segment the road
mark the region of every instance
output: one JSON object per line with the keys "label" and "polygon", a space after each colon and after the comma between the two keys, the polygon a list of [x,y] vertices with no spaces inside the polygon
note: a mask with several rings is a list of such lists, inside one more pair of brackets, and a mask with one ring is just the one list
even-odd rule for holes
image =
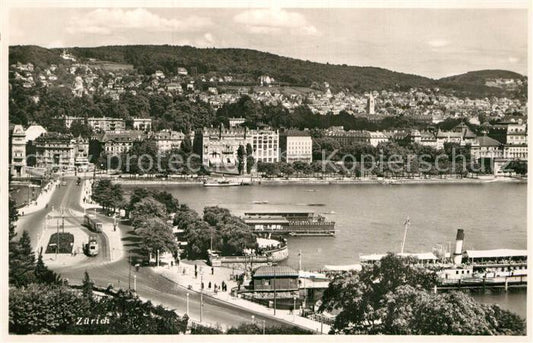
{"label": "road", "polygon": [[[71,283],[80,283],[86,270],[96,285],[105,287],[111,284],[116,288],[132,288],[136,278],[136,292],[140,297],[176,310],[181,314],[186,313],[187,293],[189,293],[189,317],[198,322],[200,318],[200,294],[183,288],[155,273],[149,268],[141,268],[137,271],[129,265],[127,252],[121,260],[114,262],[109,262],[109,247],[104,235],[100,234],[103,250],[108,252],[88,262],[73,266],[65,267],[59,267],[53,270],[59,273]],[[36,245],[41,234],[45,217],[52,209],[65,208],[70,215],[74,213],[67,210],[83,212],[83,208],[79,205],[81,187],[76,185],[75,178],[66,178],[67,184],[56,189],[47,208],[21,218],[17,224],[17,232],[24,230],[28,231],[33,244]],[[235,326],[244,322],[250,322],[253,314],[258,322],[265,321],[266,325],[293,325],[288,322],[280,320],[203,295],[203,310],[202,321],[212,325]],[[81,225],[82,218],[66,218],[65,220]],[[119,229],[126,235],[131,228],[125,225],[120,224]],[[112,218],[100,216],[100,220],[112,223]]]}

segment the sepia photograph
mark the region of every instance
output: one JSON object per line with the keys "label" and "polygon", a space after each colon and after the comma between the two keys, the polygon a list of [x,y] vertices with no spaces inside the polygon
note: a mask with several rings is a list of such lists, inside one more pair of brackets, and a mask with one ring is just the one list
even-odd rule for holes
{"label": "sepia photograph", "polygon": [[326,341],[374,339],[401,341],[417,336],[425,341],[460,336],[497,336],[505,341],[528,341],[528,197],[528,64],[530,57],[531,1],[443,2],[322,2],[234,1],[230,3],[178,1],[156,3],[87,1],[71,2],[9,1],[2,6],[2,131],[2,212],[9,221],[2,240],[4,247],[2,335],[5,341],[53,339],[57,342],[74,339],[115,341],[156,339],[189,341],[199,334],[206,341],[241,341],[247,335],[246,341],[299,340]]}

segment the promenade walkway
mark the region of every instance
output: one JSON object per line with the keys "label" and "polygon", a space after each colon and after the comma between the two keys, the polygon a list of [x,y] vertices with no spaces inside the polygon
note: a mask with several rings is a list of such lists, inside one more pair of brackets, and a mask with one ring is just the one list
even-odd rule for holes
{"label": "promenade walkway", "polygon": [[49,202],[56,188],[60,185],[59,181],[53,181],[45,186],[41,191],[37,199],[33,201],[29,204],[19,209],[18,210],[19,215],[24,216],[38,211],[44,209]]}
{"label": "promenade walkway", "polygon": [[[231,296],[231,289],[237,286],[237,282],[232,277],[243,272],[239,270],[222,267],[213,267],[213,273],[211,267],[202,261],[182,261],[178,266],[162,266],[153,268],[155,272],[176,283],[183,287],[191,289],[190,291],[201,292],[201,283],[204,282],[203,296],[209,296],[262,314],[270,316],[290,322],[318,333],[327,334],[331,326],[302,317],[295,313],[289,310],[283,310],[277,309],[274,316],[274,309],[237,297]],[[214,285],[221,286],[223,280],[228,286],[226,292],[219,291],[214,292]],[[196,278],[194,272],[194,265],[197,265],[198,274]],[[250,323],[255,319],[250,317]],[[211,288],[207,287],[211,281]],[[260,321],[255,323],[261,325]]]}
{"label": "promenade walkway", "polygon": [[101,208],[101,206],[93,201],[91,198],[92,190],[92,186],[93,180],[87,180],[83,181],[82,186],[81,184],[82,190],[80,193],[80,199],[79,203],[82,208],[87,209]]}

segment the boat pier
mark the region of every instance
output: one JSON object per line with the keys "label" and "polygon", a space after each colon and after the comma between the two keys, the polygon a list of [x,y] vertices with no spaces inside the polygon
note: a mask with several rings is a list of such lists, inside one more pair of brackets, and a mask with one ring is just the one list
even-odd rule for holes
{"label": "boat pier", "polygon": [[485,278],[481,279],[477,278],[473,279],[441,280],[440,285],[436,286],[438,291],[457,290],[465,289],[472,290],[477,290],[498,289],[506,291],[511,288],[523,288],[527,287],[527,275],[521,275],[517,276],[511,276],[491,278],[489,279]]}
{"label": "boat pier", "polygon": [[325,217],[317,215],[313,212],[303,211],[276,211],[272,212],[246,212],[242,220],[253,229],[257,234],[274,235],[307,236],[335,236],[335,222],[327,221]]}

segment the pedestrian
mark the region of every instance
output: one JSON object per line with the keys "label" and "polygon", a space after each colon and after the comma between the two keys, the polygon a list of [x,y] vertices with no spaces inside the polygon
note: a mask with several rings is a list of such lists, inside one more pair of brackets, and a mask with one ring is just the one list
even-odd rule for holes
{"label": "pedestrian", "polygon": [[194,274],[195,278],[197,278],[197,274],[198,274],[196,270],[195,270]]}
{"label": "pedestrian", "polygon": [[204,282],[201,282],[201,288],[203,291],[204,287]]}
{"label": "pedestrian", "polygon": [[211,267],[211,270],[213,276],[214,274],[214,267]]}
{"label": "pedestrian", "polygon": [[208,285],[208,289],[211,289],[211,282],[209,281]]}
{"label": "pedestrian", "polygon": [[187,274],[186,273],[186,269],[184,267],[183,269],[183,275]]}

